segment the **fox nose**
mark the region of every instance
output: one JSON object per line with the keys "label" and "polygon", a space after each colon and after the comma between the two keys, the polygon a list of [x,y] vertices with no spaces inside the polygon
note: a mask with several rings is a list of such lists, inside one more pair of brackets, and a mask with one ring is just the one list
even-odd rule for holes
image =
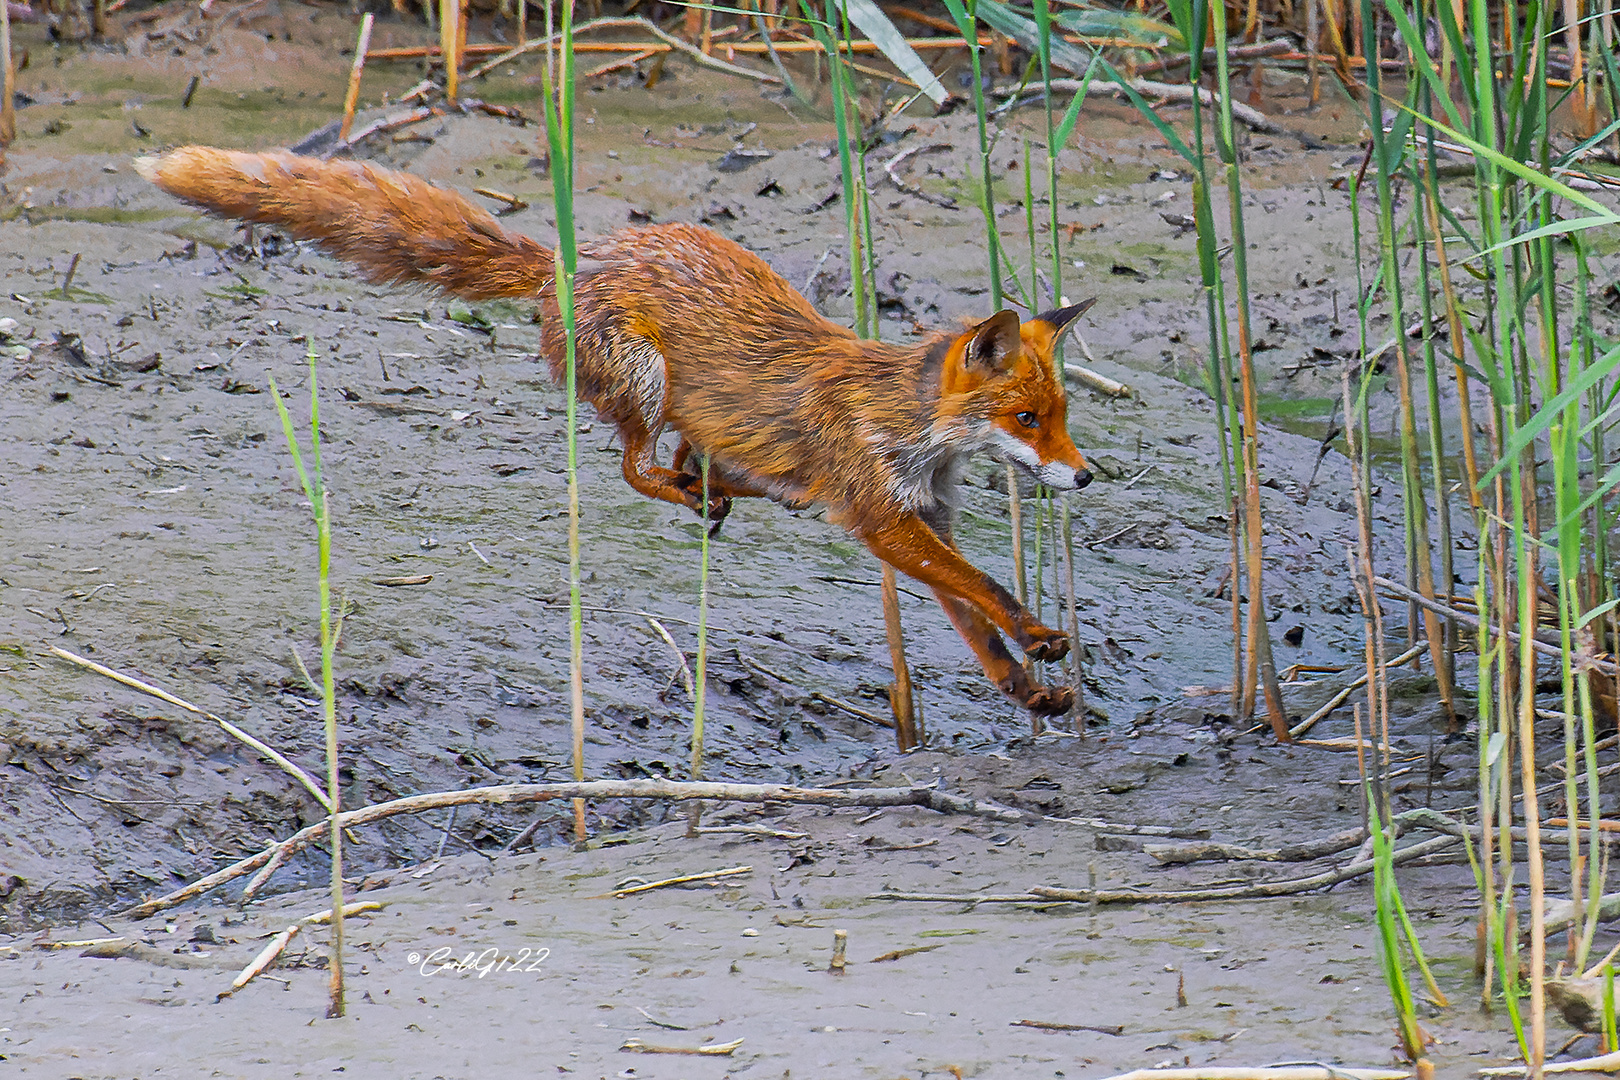
{"label": "fox nose", "polygon": [[1076,470],[1074,485],[1076,489],[1084,488],[1092,482],[1093,478],[1093,474],[1088,470],[1084,469]]}

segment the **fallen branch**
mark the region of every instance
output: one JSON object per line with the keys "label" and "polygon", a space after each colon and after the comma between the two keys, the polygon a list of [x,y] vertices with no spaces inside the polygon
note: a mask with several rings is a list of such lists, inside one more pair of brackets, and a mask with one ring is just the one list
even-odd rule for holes
{"label": "fallen branch", "polygon": [[1056,823],[1087,828],[1098,832],[1186,839],[1207,839],[1210,834],[1208,828],[1120,823],[1094,818],[1072,818],[1045,816],[1043,820]]}
{"label": "fallen branch", "polygon": [[1203,1067],[1136,1070],[1108,1078],[1108,1080],[1406,1080],[1412,1075],[1410,1071],[1348,1068],[1336,1066],[1309,1064],[1252,1067]]}
{"label": "fallen branch", "polygon": [[[973,815],[1010,823],[1027,822],[1032,818],[1018,810],[924,787],[841,790],[768,785],[652,780],[631,780],[499,785],[411,796],[340,813],[338,823],[345,828],[368,824],[399,815],[465,805],[509,805],[569,799],[658,799],[807,804],[834,807],[922,806],[941,812]],[[203,894],[262,867],[272,859],[292,855],[325,836],[329,820],[323,819],[266,849],[162,897],[147,901],[116,914],[123,917],[142,918]]]}
{"label": "fallen branch", "polygon": [[[1374,867],[1373,859],[1355,860],[1340,868],[1307,877],[1255,883],[1250,885],[1160,891],[1071,889],[1035,885],[1025,895],[989,894],[982,896],[882,892],[868,895],[868,899],[972,903],[1023,903],[1054,901],[1094,904],[1165,903],[1278,897],[1319,890],[1371,873]],[[1459,837],[1444,834],[1394,852],[1393,863],[1400,864],[1441,851],[1458,843]]]}
{"label": "fallen branch", "polygon": [[679,884],[707,881],[752,872],[752,866],[739,866],[674,877],[628,887],[589,897],[590,899],[623,898],[630,895]]}
{"label": "fallen branch", "polygon": [[1215,842],[1173,845],[1169,844],[1143,844],[1141,850],[1162,865],[1180,865],[1204,861],[1250,861],[1305,862],[1359,847],[1365,838],[1365,830],[1359,826],[1330,836],[1269,849],[1257,849]]}
{"label": "fallen branch", "polygon": [[[1230,47],[1227,51],[1227,59],[1232,62],[1268,57],[1291,52],[1295,49],[1292,42],[1280,38],[1270,41]],[[1137,74],[1147,74],[1170,70],[1190,63],[1191,53],[1183,53],[1161,60],[1139,64],[1136,69]],[[1203,52],[1203,64],[1206,74],[1218,62],[1218,52],[1212,48],[1205,48]]]}
{"label": "fallen branch", "polygon": [[[1543,1074],[1556,1073],[1597,1072],[1612,1073],[1620,1071],[1620,1052],[1613,1052],[1595,1057],[1566,1061],[1545,1063],[1542,1067]],[[1505,1077],[1524,1076],[1529,1073],[1525,1065],[1479,1069],[1479,1075],[1487,1077]]]}
{"label": "fallen branch", "polygon": [[[765,83],[780,85],[781,80],[777,76],[728,63],[705,53],[698,47],[668,33],[649,20],[639,16],[597,18],[573,28],[575,36],[600,29],[640,29],[656,37],[671,49],[683,53],[701,66]],[[468,72],[464,78],[471,79],[483,75],[494,68],[529,52],[546,48],[561,39],[559,34],[549,38],[536,39],[516,47],[502,50],[500,46],[466,45],[463,56],[499,51],[498,56]],[[423,48],[374,49],[369,55],[371,59],[433,57],[441,55],[441,49],[431,46]],[[640,51],[648,49],[646,43],[597,43],[575,41],[576,51]]]}
{"label": "fallen branch", "polygon": [[277,751],[246,732],[225,720],[136,677],[120,672],[55,646],[49,648],[54,655],[217,723],[226,733],[251,747],[299,781],[327,811],[331,811],[331,804],[324,792],[310,775]]}
{"label": "fallen branch", "polygon": [[[1153,96],[1165,101],[1192,103],[1195,94],[1203,105],[1213,107],[1219,105],[1219,96],[1210,90],[1182,84],[1168,84],[1145,79],[1130,80],[1129,87],[1142,95]],[[1231,103],[1233,117],[1253,130],[1269,134],[1292,136],[1299,135],[1249,106],[1235,101]],[[1127,86],[1114,82],[1094,79],[1089,85],[1089,92],[1124,94]],[[1083,82],[1073,79],[1052,79],[1050,89],[1055,92],[1078,93]],[[1003,104],[1003,109],[1020,100],[1020,95],[1014,95]]]}
{"label": "fallen branch", "polygon": [[[1430,600],[1421,594],[1384,577],[1374,576],[1374,584],[1395,598],[1406,600],[1451,619],[1455,619],[1476,630],[1481,626],[1478,615]],[[1577,663],[1586,669],[1613,676],[1620,672],[1615,662],[1602,660],[1588,654],[1578,653],[1576,657]],[[1533,636],[1530,643],[1534,651],[1556,658],[1562,659],[1563,654],[1559,646]],[[1513,631],[1505,631],[1506,638],[1516,646],[1520,640],[1520,635]],[[1488,639],[1492,628],[1486,627]]]}

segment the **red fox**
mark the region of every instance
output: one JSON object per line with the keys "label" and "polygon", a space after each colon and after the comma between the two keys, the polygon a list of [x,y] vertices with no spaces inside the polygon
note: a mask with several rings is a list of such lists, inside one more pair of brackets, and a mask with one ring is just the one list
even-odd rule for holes
{"label": "red fox", "polygon": [[[942,333],[907,348],[863,339],[824,318],[760,257],[707,229],[683,223],[624,229],[581,246],[576,285],[576,382],[578,394],[618,428],[624,478],[640,493],[722,520],[735,497],[765,497],[796,508],[818,505],[883,561],[928,586],[1000,691],[1036,714],[1060,714],[1072,708],[1073,689],[1035,684],[1007,650],[998,628],[1036,660],[1057,660],[1071,647],[1065,634],[1040,624],[1008,591],[961,556],[952,538],[955,492],[970,454],[987,450],[1056,489],[1084,488],[1092,477],[1066,426],[1067,398],[1052,365],[1054,345],[1091,300],[1021,321],[1006,309],[958,334]],[[471,300],[526,296],[542,302],[542,352],[556,381],[564,378],[566,340],[555,297],[552,253],[529,238],[506,232],[488,212],[418,177],[353,162],[188,147],[135,162],[139,173],[173,195],[221,215],[275,225],[352,263],[372,282],[422,284]],[[681,437],[670,468],[657,463],[658,439],[666,429]],[[703,506],[700,459],[711,460],[710,500]]]}

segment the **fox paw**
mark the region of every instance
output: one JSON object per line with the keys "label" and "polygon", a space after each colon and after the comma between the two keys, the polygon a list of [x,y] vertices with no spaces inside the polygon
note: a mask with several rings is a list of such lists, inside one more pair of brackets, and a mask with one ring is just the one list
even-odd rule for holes
{"label": "fox paw", "polygon": [[729,514],[733,503],[729,496],[711,494],[707,508],[702,507],[702,478],[683,473],[673,483],[686,494],[688,506],[700,515],[703,519],[713,523],[711,530],[712,535]]}
{"label": "fox paw", "polygon": [[1061,659],[1068,653],[1070,645],[1067,635],[1062,632],[1036,625],[1028,630],[1023,646],[1026,656],[1033,660],[1050,662]]}
{"label": "fox paw", "polygon": [[1068,712],[1073,706],[1075,697],[1073,687],[1062,686],[1058,687],[1035,687],[1023,703],[1032,714],[1047,716],[1060,715]]}

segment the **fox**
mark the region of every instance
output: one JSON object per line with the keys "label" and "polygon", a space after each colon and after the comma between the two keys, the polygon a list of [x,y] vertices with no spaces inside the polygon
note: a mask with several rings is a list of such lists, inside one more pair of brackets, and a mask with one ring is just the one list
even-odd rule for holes
{"label": "fox", "polygon": [[[938,331],[909,346],[868,340],[827,319],[759,256],[701,225],[668,223],[625,228],[580,244],[574,289],[576,393],[619,433],[624,480],[645,497],[685,507],[717,527],[738,498],[763,498],[797,509],[819,507],[881,560],[927,587],[1000,693],[1038,716],[1062,715],[1073,707],[1073,688],[1038,684],[1008,650],[1004,633],[1032,660],[1056,661],[1071,648],[1066,634],[1041,624],[1009,591],[962,556],[953,535],[960,488],[970,456],[987,451],[1058,491],[1085,488],[1093,477],[1067,426],[1067,395],[1053,364],[1054,349],[1094,298],[1023,319],[1005,308],[954,333]],[[351,264],[372,283],[423,286],[470,301],[527,297],[541,306],[541,355],[559,385],[565,378],[567,341],[557,302],[555,254],[533,239],[504,229],[492,215],[455,192],[413,175],[360,162],[189,146],[136,160],[136,171],[168,194],[219,216],[272,225]],[[659,464],[660,440],[666,431],[679,437],[669,465]]]}

